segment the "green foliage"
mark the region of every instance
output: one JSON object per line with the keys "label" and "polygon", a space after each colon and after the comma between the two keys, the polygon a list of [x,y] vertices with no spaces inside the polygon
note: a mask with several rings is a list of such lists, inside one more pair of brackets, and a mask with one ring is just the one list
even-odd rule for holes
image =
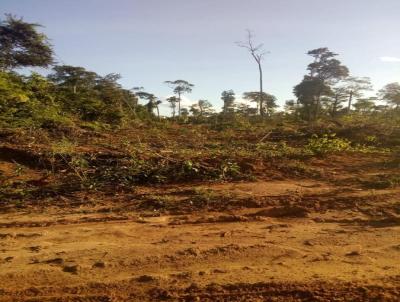
{"label": "green foliage", "polygon": [[57,125],[66,124],[72,124],[69,118],[61,114],[61,109],[54,101],[54,96],[52,93],[52,84],[44,78],[39,75],[34,73],[27,77],[21,76],[11,72],[0,72],[0,125],[4,125],[16,127],[57,127]]}
{"label": "green foliage", "polygon": [[395,83],[391,83],[384,86],[379,92],[380,97],[388,102],[388,104],[396,108],[396,109],[400,108],[400,83],[396,82]]}
{"label": "green foliage", "polygon": [[226,114],[232,113],[234,112],[234,108],[235,94],[233,90],[225,90],[227,91],[223,91],[221,95],[221,99],[223,102],[223,113]]}
{"label": "green foliage", "polygon": [[268,159],[273,159],[294,158],[303,158],[311,155],[312,153],[307,149],[298,148],[290,146],[284,141],[274,143],[276,142],[267,142],[257,143],[256,146],[257,153],[263,158]]}
{"label": "green foliage", "polygon": [[309,139],[308,143],[305,147],[305,149],[310,151],[314,154],[319,155],[323,155],[328,153],[332,153],[344,151],[347,151],[351,149],[351,143],[349,140],[336,137],[336,134],[326,134],[320,137],[318,135],[314,135]]}
{"label": "green foliage", "polygon": [[44,34],[38,32],[37,28],[41,25],[32,23],[28,23],[11,15],[6,15],[6,19],[0,22],[0,70],[10,70],[16,68],[33,66],[46,67],[53,62],[53,53],[52,48],[47,38]]}
{"label": "green foliage", "polygon": [[221,171],[220,176],[219,174],[220,179],[240,179],[243,174],[240,167],[237,163],[227,160],[229,161],[225,161],[221,164],[220,171]]}
{"label": "green foliage", "polygon": [[76,151],[77,145],[76,143],[71,141],[66,138],[64,138],[59,141],[52,144],[51,147],[51,160],[53,173],[54,173],[57,162],[61,160],[62,165],[66,166],[68,171],[72,172],[82,183],[84,186],[88,180],[88,172],[89,164],[87,160],[81,154]]}
{"label": "green foliage", "polygon": [[268,116],[271,116],[278,106],[276,103],[276,99],[277,100],[275,96],[264,92],[262,94],[259,92],[244,92],[243,94],[243,98],[252,102],[255,102],[257,105],[257,113],[262,110],[264,112],[260,112],[261,115],[264,115],[266,112]]}
{"label": "green foliage", "polygon": [[349,72],[348,68],[340,63],[341,62],[335,58],[337,54],[332,52],[327,48],[320,48],[309,51],[307,54],[313,57],[313,62],[308,65],[307,69],[310,73],[303,78],[302,82],[294,87],[294,93],[302,107],[300,109],[301,116],[308,121],[315,121],[320,116],[321,110],[322,97],[329,97],[333,95],[332,88],[332,84],[348,76]]}

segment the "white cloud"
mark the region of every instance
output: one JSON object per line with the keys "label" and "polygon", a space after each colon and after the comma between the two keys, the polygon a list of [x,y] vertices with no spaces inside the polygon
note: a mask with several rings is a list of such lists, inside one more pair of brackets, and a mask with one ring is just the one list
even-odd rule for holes
{"label": "white cloud", "polygon": [[252,108],[256,108],[257,106],[257,104],[256,103],[246,99],[238,97],[237,99],[236,97],[235,103],[239,104],[243,104],[248,105]]}
{"label": "white cloud", "polygon": [[[165,116],[169,116],[171,115],[171,111],[170,104],[165,100],[168,98],[176,95],[168,95],[164,97],[162,97],[160,98],[162,102],[160,106],[160,114]],[[182,95],[181,98],[181,108],[188,108],[188,110],[190,106],[198,102],[193,100],[184,95]],[[178,106],[177,104],[176,111],[178,110]]]}
{"label": "white cloud", "polygon": [[400,58],[396,57],[384,56],[379,58],[381,59],[380,60],[383,62],[400,62]]}
{"label": "white cloud", "polygon": [[[182,95],[181,98],[181,107],[189,107],[194,104],[198,102],[193,100],[184,95]],[[176,96],[174,95],[168,95],[164,97],[162,97],[160,98],[162,102],[162,106],[163,105],[169,106],[169,104],[166,99],[172,96]]]}

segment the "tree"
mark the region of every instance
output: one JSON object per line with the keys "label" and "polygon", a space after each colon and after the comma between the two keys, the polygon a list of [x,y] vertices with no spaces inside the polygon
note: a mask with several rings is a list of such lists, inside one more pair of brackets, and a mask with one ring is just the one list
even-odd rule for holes
{"label": "tree", "polygon": [[207,100],[199,100],[198,102],[190,106],[190,110],[189,110],[192,114],[193,116],[198,117],[207,117],[211,115],[214,112],[212,104]]}
{"label": "tree", "polygon": [[77,94],[79,90],[83,90],[91,89],[95,87],[100,76],[94,72],[88,71],[85,68],[81,67],[66,65],[61,65],[53,67],[53,73],[48,76],[48,78],[59,86],[73,93],[73,94]]}
{"label": "tree", "polygon": [[103,120],[109,123],[113,123],[118,121],[122,119],[125,105],[127,105],[131,109],[130,105],[127,101],[126,97],[128,96],[124,90],[121,86],[117,81],[121,78],[121,74],[111,73],[101,77],[99,76],[96,80],[96,85],[94,88],[97,93],[98,97],[103,104],[102,117]]}
{"label": "tree", "polygon": [[196,103],[197,104],[192,104],[190,107],[189,111],[191,112],[194,117],[199,117],[200,115],[200,110],[198,104]]}
{"label": "tree", "polygon": [[185,93],[191,93],[194,86],[194,85],[184,80],[176,80],[174,81],[165,81],[166,84],[170,86],[173,90],[173,91],[178,97],[178,116],[180,116],[181,112],[181,95],[183,95]]}
{"label": "tree", "polygon": [[294,100],[287,100],[286,102],[285,100],[284,111],[288,114],[296,114],[298,110],[299,104]]}
{"label": "tree", "polygon": [[326,96],[331,94],[331,86],[335,84],[342,79],[348,76],[349,71],[347,67],[341,64],[341,62],[334,58],[338,55],[332,52],[327,48],[319,48],[309,51],[307,54],[313,57],[314,61],[308,65],[307,69],[310,73],[304,77],[302,82],[295,87],[294,90],[295,95],[299,98],[299,102],[304,106],[307,117],[309,121],[317,119],[319,115],[321,107],[321,97]]}
{"label": "tree", "polygon": [[170,107],[172,111],[172,117],[175,118],[176,112],[176,104],[178,101],[178,99],[174,96],[172,96],[166,99],[167,101],[170,105]]}
{"label": "tree", "polygon": [[[257,64],[259,73],[259,103],[258,101],[260,113],[263,116],[265,111],[264,112],[263,106],[264,104],[263,95],[264,97],[263,90],[263,74],[262,65],[261,63],[265,54],[268,53],[263,50],[263,44],[254,45],[252,32],[249,30],[247,30],[247,40],[244,42],[237,42],[237,45],[244,48],[248,50],[253,58]],[[268,111],[268,107],[267,109],[266,111]]]}
{"label": "tree", "polygon": [[235,94],[233,90],[222,91],[221,98],[222,100],[224,105],[223,106],[223,113],[225,114],[229,113],[233,113],[234,109]]}
{"label": "tree", "polygon": [[53,73],[48,76],[48,79],[52,81],[55,85],[56,95],[57,102],[61,103],[64,110],[71,113],[79,115],[82,119],[92,121],[97,119],[110,124],[119,123],[129,107],[130,112],[136,116],[137,98],[133,92],[122,88],[118,81],[121,77],[119,74],[111,73],[104,76],[99,75],[82,67],[71,66],[67,65],[62,65],[53,67]]}
{"label": "tree", "polygon": [[[276,103],[276,97],[270,94],[263,92],[261,98],[260,96],[260,92],[246,92],[244,93],[243,94],[243,98],[252,102],[253,102],[257,103],[257,111],[261,110],[259,115],[264,115],[266,112],[267,116],[272,114],[274,109],[278,107]],[[265,107],[261,107],[259,103],[261,99],[264,100],[266,106]]]}
{"label": "tree", "polygon": [[353,98],[361,98],[363,95],[364,91],[368,91],[372,90],[372,85],[369,77],[349,77],[345,79],[344,80],[344,86],[343,86],[346,91],[348,95],[348,101],[347,112],[350,112]]}
{"label": "tree", "polygon": [[6,73],[4,72],[0,72],[0,125],[7,124],[18,116],[20,115],[21,108],[26,107],[26,105],[29,100],[28,92],[26,91],[23,77],[13,72]]}
{"label": "tree", "polygon": [[356,110],[357,111],[363,113],[368,113],[372,111],[375,107],[375,102],[376,98],[375,97],[372,97],[368,98],[358,99],[354,106]]}
{"label": "tree", "polygon": [[159,113],[159,109],[158,105],[161,104],[161,101],[157,99],[157,98],[154,94],[142,91],[139,91],[135,93],[139,98],[147,101],[146,105],[144,106],[146,107],[149,114],[152,115],[153,115],[153,110],[156,109],[158,118],[160,118]]}
{"label": "tree", "polygon": [[158,119],[160,119],[159,105],[162,104],[162,101],[158,99],[156,99],[154,103],[155,109],[156,107],[157,115]]}
{"label": "tree", "polygon": [[61,108],[55,101],[54,84],[39,74],[33,73],[28,76],[20,75],[14,72],[0,72],[0,127],[8,127],[12,125],[19,126],[30,126],[49,127],[53,128],[57,124],[71,122],[62,112]]}
{"label": "tree", "polygon": [[331,97],[328,98],[329,110],[330,114],[332,117],[336,117],[338,113],[342,108],[343,110],[343,106],[342,104],[347,101],[347,95],[348,91],[346,87],[334,87],[332,90],[333,93]]}
{"label": "tree", "polygon": [[53,63],[53,51],[47,37],[43,34],[38,32],[37,29],[41,25],[34,23],[30,23],[24,22],[22,18],[17,18],[8,14],[5,20],[0,21],[0,70],[8,70],[21,67],[47,67]]}
{"label": "tree", "polygon": [[135,91],[124,89],[123,90],[123,100],[131,112],[133,113],[134,117],[137,117],[137,115],[138,99],[134,92]]}
{"label": "tree", "polygon": [[239,103],[236,108],[236,111],[237,113],[245,116],[248,117],[251,115],[255,115],[258,114],[258,110],[257,108],[253,108],[251,107],[247,104],[243,103]]}
{"label": "tree", "polygon": [[189,114],[189,110],[186,108],[182,108],[180,113],[184,120],[185,121],[187,121]]}
{"label": "tree", "polygon": [[208,116],[213,111],[212,107],[213,107],[211,103],[207,100],[199,100],[197,104],[199,109],[199,115],[202,116]]}
{"label": "tree", "polygon": [[388,105],[390,105],[398,109],[400,108],[400,84],[397,82],[393,83],[391,83],[384,86],[379,92],[379,97],[382,99],[387,101]]}
{"label": "tree", "polygon": [[330,87],[324,83],[320,79],[307,76],[305,76],[302,82],[295,86],[293,92],[297,98],[299,104],[301,104],[300,113],[301,116],[310,122],[318,116],[319,110],[319,105],[322,95],[331,95],[332,91]]}
{"label": "tree", "polygon": [[96,90],[96,86],[100,78],[101,77],[94,72],[88,71],[85,68],[66,65],[62,65],[53,67],[53,73],[48,76],[49,80],[56,84],[57,100],[62,106],[65,111],[79,115],[82,119],[91,121],[99,118],[104,108],[104,104],[100,99],[98,90]]}
{"label": "tree", "polygon": [[321,83],[316,86],[320,87],[320,91],[317,91],[316,100],[315,116],[314,119],[318,117],[320,109],[320,101],[324,91],[326,91],[324,84],[329,86],[336,83],[340,80],[348,76],[349,71],[347,67],[341,64],[341,62],[335,58],[338,54],[332,52],[327,48],[320,48],[309,51],[307,54],[313,57],[314,61],[308,65],[307,69],[310,73],[310,77],[313,78],[318,79]]}
{"label": "tree", "polygon": [[335,58],[338,54],[332,52],[327,48],[317,48],[319,49],[310,50],[307,54],[313,57],[314,61],[308,65],[307,69],[310,73],[309,75],[313,78],[319,79],[325,83],[330,84],[334,83],[348,76],[349,71],[347,67],[341,64],[341,62]]}

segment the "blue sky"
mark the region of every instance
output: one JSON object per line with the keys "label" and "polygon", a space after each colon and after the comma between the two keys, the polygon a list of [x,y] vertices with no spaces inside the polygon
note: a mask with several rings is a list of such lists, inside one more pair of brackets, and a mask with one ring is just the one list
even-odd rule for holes
{"label": "blue sky", "polygon": [[258,80],[257,67],[245,50],[236,46],[234,42],[245,39],[245,29],[254,30],[256,41],[264,43],[266,50],[270,51],[263,61],[265,90],[278,98],[279,104],[283,104],[285,100],[293,98],[292,89],[302,78],[311,59],[305,54],[308,50],[320,47],[327,47],[340,54],[339,59],[349,68],[353,76],[369,76],[377,90],[389,82],[400,81],[400,40],[397,35],[400,28],[400,0],[394,0],[245,0],[47,0],[0,0],[0,12],[23,16],[26,21],[39,23],[45,26],[43,30],[51,40],[60,63],[81,66],[103,75],[113,72],[120,73],[123,77],[120,82],[125,87],[143,86],[146,90],[162,97],[170,95],[170,90],[163,82],[167,80],[185,79],[195,85],[193,93],[188,96],[191,100],[208,99],[218,108],[222,106],[220,95],[223,90],[232,89],[239,95],[246,91],[257,90]]}

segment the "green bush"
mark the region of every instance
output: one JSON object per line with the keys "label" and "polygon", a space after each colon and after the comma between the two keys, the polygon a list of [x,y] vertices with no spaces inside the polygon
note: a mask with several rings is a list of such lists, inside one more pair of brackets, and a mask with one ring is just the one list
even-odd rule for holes
{"label": "green bush", "polygon": [[351,143],[349,140],[336,137],[336,134],[326,134],[320,137],[314,134],[309,140],[306,146],[305,144],[305,151],[311,151],[313,154],[320,155],[351,150]]}

